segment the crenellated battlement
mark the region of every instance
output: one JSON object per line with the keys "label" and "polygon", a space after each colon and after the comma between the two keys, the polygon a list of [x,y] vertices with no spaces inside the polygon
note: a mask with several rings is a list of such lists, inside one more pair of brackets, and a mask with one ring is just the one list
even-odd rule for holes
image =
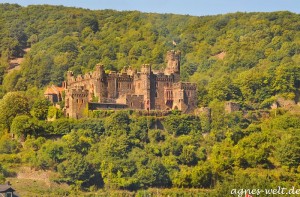
{"label": "crenellated battlement", "polygon": [[177,82],[179,83],[174,83],[173,86],[174,88],[188,90],[196,90],[197,88],[196,84],[195,83],[185,82]]}
{"label": "crenellated battlement", "polygon": [[152,71],[151,65],[149,64],[143,64],[141,67],[141,73],[144,74],[150,74]]}
{"label": "crenellated battlement", "polygon": [[160,73],[156,75],[156,80],[158,81],[162,81],[173,82],[173,80],[174,80],[172,75],[165,75],[162,73]]}
{"label": "crenellated battlement", "polygon": [[87,97],[88,95],[88,90],[86,89],[82,86],[78,87],[77,87],[70,89],[68,89],[68,93],[72,95],[72,97]]}
{"label": "crenellated battlement", "polygon": [[71,77],[74,76],[73,72],[71,71],[67,71],[67,77]]}
{"label": "crenellated battlement", "polygon": [[134,99],[138,98],[141,99],[145,97],[142,95],[126,95],[126,98],[136,98]]}
{"label": "crenellated battlement", "polygon": [[180,60],[181,56],[181,52],[180,51],[176,51],[173,50],[169,51],[167,53],[167,61],[169,61]]}
{"label": "crenellated battlement", "polygon": [[166,58],[167,66],[164,73],[167,75],[174,74],[180,75],[180,64],[181,52],[179,51],[175,52],[174,50],[170,50],[172,51],[168,51],[167,54]]}
{"label": "crenellated battlement", "polygon": [[117,77],[117,80],[120,82],[132,82],[133,81],[133,77],[131,76],[125,75],[127,76],[121,76]]}

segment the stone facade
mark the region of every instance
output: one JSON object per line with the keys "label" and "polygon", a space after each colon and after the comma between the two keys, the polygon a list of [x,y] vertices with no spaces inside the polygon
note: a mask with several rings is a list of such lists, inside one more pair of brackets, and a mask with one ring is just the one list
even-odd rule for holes
{"label": "stone facade", "polygon": [[96,68],[94,72],[75,77],[71,71],[68,71],[67,75],[67,79],[63,84],[66,92],[65,103],[65,108],[66,116],[74,118],[79,118],[83,116],[84,109],[92,106],[87,103],[98,103],[97,107],[110,108],[123,108],[126,106],[131,109],[158,110],[164,110],[177,109],[187,113],[192,112],[196,107],[196,83],[180,82],[180,52],[170,51],[167,54],[167,65],[164,71],[152,70],[151,65],[143,64],[139,73],[130,67],[119,73],[113,72],[106,74],[102,65],[96,65]]}
{"label": "stone facade", "polygon": [[235,102],[230,101],[226,101],[228,102],[225,102],[225,111],[226,113],[230,113],[235,112],[240,110],[240,104]]}

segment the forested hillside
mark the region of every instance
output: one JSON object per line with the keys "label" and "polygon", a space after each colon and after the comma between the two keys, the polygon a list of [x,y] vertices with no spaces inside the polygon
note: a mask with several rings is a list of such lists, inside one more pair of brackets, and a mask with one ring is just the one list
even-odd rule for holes
{"label": "forested hillside", "polygon": [[[270,110],[270,105],[277,99],[290,100],[298,102],[300,83],[300,15],[287,12],[259,13],[236,13],[223,15],[198,17],[169,14],[140,13],[136,11],[120,12],[109,10],[96,11],[58,6],[34,6],[22,7],[18,5],[0,4],[0,105],[0,181],[16,179],[15,175],[24,166],[34,169],[53,172],[50,182],[69,185],[68,189],[49,188],[44,191],[35,188],[30,195],[46,195],[61,196],[67,194],[73,196],[81,191],[95,193],[120,191],[129,196],[156,195],[159,191],[163,195],[193,195],[228,196],[233,188],[256,188],[299,187],[300,157],[300,106],[294,105],[290,108],[281,108]],[[151,63],[155,69],[165,66],[165,53],[173,49],[180,50],[182,54],[181,78],[198,83],[198,98],[199,106],[208,106],[212,109],[211,119],[204,114],[186,115],[174,110],[167,116],[143,116],[135,111],[101,111],[87,112],[87,118],[82,120],[65,119],[61,110],[54,107],[43,97],[44,87],[52,83],[60,85],[64,78],[67,70],[71,70],[76,74],[88,72],[99,62],[103,63],[106,70],[120,70],[125,66],[139,67],[142,63]],[[224,103],[231,100],[241,103],[243,112],[225,113]],[[12,58],[25,56],[20,69],[11,69],[9,63]],[[25,47],[31,50],[24,54]],[[17,178],[16,184],[23,181]],[[151,188],[166,189],[160,191]]]}
{"label": "forested hillside", "polygon": [[[199,101],[200,105],[207,105],[212,99],[225,100],[236,100],[241,101],[253,107],[260,107],[254,103],[260,103],[278,94],[294,99],[298,91],[299,84],[300,40],[300,16],[289,12],[259,13],[238,13],[214,16],[197,17],[167,14],[148,14],[135,11],[129,12],[119,12],[110,10],[94,11],[56,6],[35,6],[21,7],[17,5],[1,4],[1,11],[0,15],[1,25],[0,29],[1,75],[1,80],[7,67],[6,61],[8,57],[23,55],[22,48],[32,47],[24,62],[20,71],[12,72],[3,79],[2,93],[13,90],[25,90],[34,86],[40,88],[52,83],[59,84],[64,80],[64,76],[67,70],[73,70],[75,74],[84,73],[94,68],[95,64],[100,62],[104,64],[107,70],[119,70],[126,66],[138,67],[143,63],[151,63],[155,67],[164,67],[164,57],[166,51],[174,48],[182,51],[182,78],[199,83]],[[172,45],[174,40],[176,46]]]}

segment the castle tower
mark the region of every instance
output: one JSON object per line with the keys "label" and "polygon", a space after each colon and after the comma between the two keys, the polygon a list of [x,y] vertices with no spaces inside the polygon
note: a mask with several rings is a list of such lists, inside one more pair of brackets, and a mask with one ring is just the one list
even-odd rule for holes
{"label": "castle tower", "polygon": [[153,78],[153,73],[151,67],[151,65],[147,64],[143,64],[141,68],[140,78],[141,80],[141,86],[139,87],[138,88],[141,95],[144,95],[144,106],[146,110],[154,109],[154,107],[155,103],[153,98],[155,94],[155,91],[152,76]]}
{"label": "castle tower", "polygon": [[181,53],[180,51],[176,51],[172,50],[167,52],[167,58],[166,56],[167,65],[165,70],[165,74],[170,75],[170,74],[174,74],[175,78],[175,82],[179,81],[180,79],[180,63]]}
{"label": "castle tower", "polygon": [[107,99],[106,99],[108,96],[107,86],[108,86],[107,80],[107,76],[104,70],[104,69],[103,65],[99,64],[97,64],[96,67],[95,75],[96,75],[95,81],[94,94],[97,98],[98,96],[98,102],[104,103]]}
{"label": "castle tower", "polygon": [[66,83],[65,86],[67,86],[71,84],[74,80],[74,75],[72,71],[67,71]]}
{"label": "castle tower", "polygon": [[66,94],[65,108],[66,108],[65,114],[67,117],[76,118],[76,119],[81,118],[84,116],[84,110],[86,110],[88,106],[88,90],[81,86],[82,87],[77,87],[69,89],[67,89]]}

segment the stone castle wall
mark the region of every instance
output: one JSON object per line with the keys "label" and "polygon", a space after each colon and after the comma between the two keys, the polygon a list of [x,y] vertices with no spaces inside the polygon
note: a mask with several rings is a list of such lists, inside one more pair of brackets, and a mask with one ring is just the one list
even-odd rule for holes
{"label": "stone castle wall", "polygon": [[146,110],[165,110],[176,109],[181,110],[184,112],[190,112],[196,108],[196,85],[192,83],[186,83],[180,82],[180,52],[170,51],[167,54],[167,66],[164,72],[160,71],[153,71],[150,64],[143,64],[139,73],[137,71],[130,68],[124,69],[121,73],[111,72],[107,75],[104,71],[103,65],[96,65],[95,71],[84,75],[78,75],[76,78],[71,71],[67,73],[67,79],[64,84],[67,91],[66,100],[68,99],[69,103],[66,107],[66,112],[70,117],[77,118],[82,117],[83,110],[80,104],[74,101],[76,91],[83,91],[78,98],[86,102],[95,102],[96,99],[98,103],[109,103],[112,105],[97,105],[100,106],[116,106],[114,104],[124,104],[128,106],[128,108]]}

